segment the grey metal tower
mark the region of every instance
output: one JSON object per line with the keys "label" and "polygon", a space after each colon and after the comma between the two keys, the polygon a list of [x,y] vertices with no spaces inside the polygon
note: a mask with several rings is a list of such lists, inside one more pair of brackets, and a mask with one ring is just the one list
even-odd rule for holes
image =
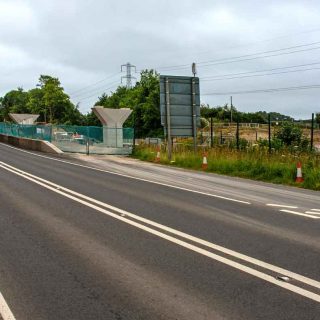
{"label": "grey metal tower", "polygon": [[126,76],[122,76],[121,79],[121,84],[123,79],[126,79],[126,86],[128,89],[132,88],[132,79],[136,79],[136,78],[132,76],[131,71],[132,73],[132,68],[136,71],[136,66],[132,65],[128,62],[127,64],[121,65],[121,71],[122,73],[124,66],[126,69]]}

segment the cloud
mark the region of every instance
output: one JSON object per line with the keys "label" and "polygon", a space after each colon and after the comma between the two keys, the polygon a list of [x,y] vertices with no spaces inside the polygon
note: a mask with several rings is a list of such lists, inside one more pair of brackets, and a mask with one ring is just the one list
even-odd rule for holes
{"label": "cloud", "polygon": [[[170,70],[171,74],[190,75],[192,62],[215,60],[273,50],[318,41],[320,32],[318,20],[320,8],[318,1],[255,1],[237,0],[221,2],[210,0],[195,1],[143,0],[137,2],[109,0],[67,0],[46,0],[0,1],[0,66],[3,74],[0,80],[0,94],[21,85],[25,88],[30,88],[35,85],[40,74],[46,73],[59,77],[67,92],[77,91],[77,95],[71,95],[75,102],[81,102],[81,110],[88,110],[102,92],[121,79],[120,66],[128,61],[136,65],[138,70],[145,68],[156,68],[186,64],[190,68]],[[299,117],[306,117],[315,109],[314,102],[318,93],[316,89],[303,92],[285,92],[274,94],[258,94],[234,96],[235,106],[244,111],[259,109],[262,105],[266,110],[275,110]],[[201,92],[227,92],[320,83],[319,71],[315,70],[304,72],[251,78],[205,82],[201,82]],[[240,62],[202,67],[198,67],[200,77],[281,67],[305,63],[320,62],[317,50]],[[223,104],[229,101],[229,96],[213,96],[203,96],[202,100],[212,105]],[[109,78],[88,89],[78,90],[105,78]]]}

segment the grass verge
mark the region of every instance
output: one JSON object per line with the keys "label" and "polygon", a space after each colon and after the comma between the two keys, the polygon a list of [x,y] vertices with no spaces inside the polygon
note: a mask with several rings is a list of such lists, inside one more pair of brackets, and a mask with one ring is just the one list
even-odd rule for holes
{"label": "grass verge", "polygon": [[[207,153],[208,167],[206,171],[225,175],[234,176],[256,180],[294,186],[315,190],[320,190],[320,156],[315,154],[306,154],[294,155],[286,151],[270,154],[265,150],[260,150],[240,151],[217,147],[206,151]],[[174,166],[196,170],[202,170],[202,162],[203,156],[202,152],[195,153],[191,151],[181,151],[173,153],[172,162],[168,160],[165,150],[161,150],[161,155],[159,163]],[[140,146],[135,149],[132,157],[145,161],[154,162],[156,157],[157,152],[156,148]],[[296,163],[301,160],[304,182],[299,184],[295,182],[296,174]]]}

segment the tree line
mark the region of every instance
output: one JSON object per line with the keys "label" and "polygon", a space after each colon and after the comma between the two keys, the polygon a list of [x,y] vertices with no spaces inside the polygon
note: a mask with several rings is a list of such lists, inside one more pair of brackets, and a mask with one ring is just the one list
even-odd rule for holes
{"label": "tree line", "polygon": [[[39,122],[56,124],[75,125],[101,126],[100,122],[92,112],[83,115],[79,110],[79,106],[74,104],[62,86],[58,78],[47,75],[40,75],[38,83],[35,88],[26,91],[22,88],[18,88],[10,91],[0,98],[0,121],[10,121],[9,113],[25,113],[40,114]],[[160,121],[160,107],[159,74],[153,70],[143,70],[141,74],[140,80],[130,89],[120,85],[115,91],[110,94],[103,93],[97,100],[94,105],[99,105],[108,108],[117,108],[128,107],[134,111],[124,125],[130,127],[135,127],[136,137],[159,136],[163,136],[163,128]],[[239,112],[234,105],[231,109],[228,105],[211,107],[207,104],[202,104],[200,109],[202,118],[213,118],[215,122],[231,122],[231,116],[233,121],[259,123],[267,123],[268,119],[268,113],[264,111],[253,112]],[[270,114],[271,116],[271,121],[293,121],[294,119],[288,116],[274,112]],[[320,125],[320,112],[316,116],[316,120]]]}

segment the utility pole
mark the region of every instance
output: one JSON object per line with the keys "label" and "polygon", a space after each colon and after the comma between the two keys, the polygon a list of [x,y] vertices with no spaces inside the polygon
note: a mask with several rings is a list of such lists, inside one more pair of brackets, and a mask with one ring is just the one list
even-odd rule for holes
{"label": "utility pole", "polygon": [[191,85],[192,91],[192,106],[193,120],[192,125],[193,123],[193,131],[194,149],[195,154],[197,151],[197,126],[196,107],[196,101],[195,82],[195,77],[197,73],[196,67],[196,63],[192,63],[192,70],[193,76]]}
{"label": "utility pole", "polygon": [[232,115],[232,111],[233,105],[232,100],[232,96],[230,97],[231,105],[230,110],[231,114],[231,122],[230,120],[231,124],[233,119],[232,118],[233,118]]}
{"label": "utility pole", "polygon": [[136,79],[136,78],[132,76],[132,70],[133,68],[136,73],[136,66],[132,65],[129,62],[126,64],[121,65],[121,72],[123,72],[123,69],[125,66],[126,70],[126,76],[122,76],[121,79],[121,84],[123,79],[126,79],[126,87],[127,89],[131,89],[132,87],[132,79]]}

